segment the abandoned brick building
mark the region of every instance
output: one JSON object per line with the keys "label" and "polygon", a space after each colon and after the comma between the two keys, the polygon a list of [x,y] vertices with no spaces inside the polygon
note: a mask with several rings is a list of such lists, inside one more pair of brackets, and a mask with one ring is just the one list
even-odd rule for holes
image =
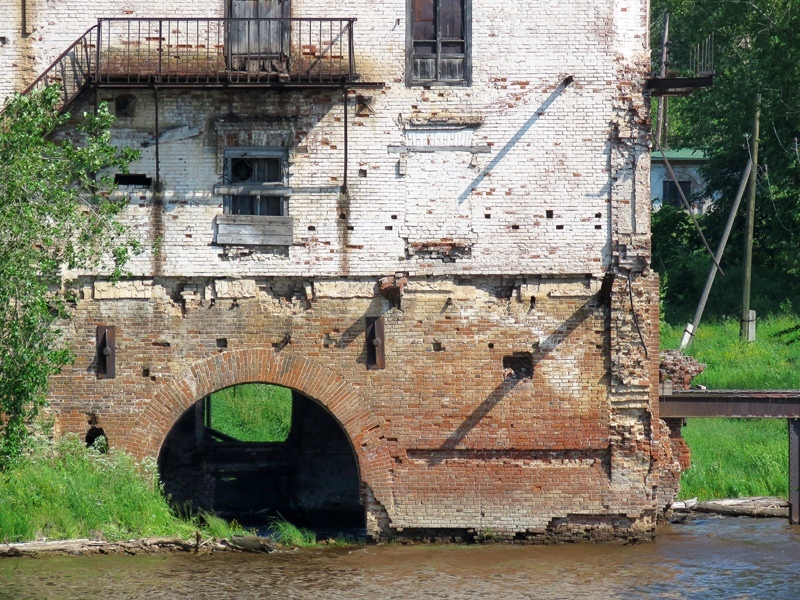
{"label": "abandoned brick building", "polygon": [[[647,538],[654,533],[657,515],[676,494],[682,445],[658,415],[658,277],[650,270],[649,113],[642,93],[649,62],[647,0],[95,0],[7,0],[0,9],[0,96],[55,82],[62,84],[65,108],[77,115],[106,100],[115,116],[114,141],[141,150],[141,158],[117,182],[130,203],[125,219],[146,249],[128,264],[130,276],[113,285],[103,272],[77,274],[82,289],[65,332],[77,360],[52,381],[50,400],[58,432],[88,433],[87,416],[118,446],[140,457],[160,457],[163,478],[174,497],[211,507],[224,496],[313,517],[359,523],[372,537],[466,537],[489,531],[502,538],[529,540]],[[291,434],[284,443],[229,445],[208,439],[205,416],[209,394],[245,382],[290,387],[294,396]]]}

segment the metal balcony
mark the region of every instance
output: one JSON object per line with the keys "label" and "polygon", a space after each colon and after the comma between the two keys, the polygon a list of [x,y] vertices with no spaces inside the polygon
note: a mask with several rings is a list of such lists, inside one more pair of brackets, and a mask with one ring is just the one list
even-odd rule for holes
{"label": "metal balcony", "polygon": [[353,29],[356,18],[202,18],[168,19],[131,18],[127,19],[101,19],[54,61],[52,65],[23,92],[60,83],[63,91],[62,111],[88,86],[115,87],[347,87],[358,85],[360,79],[355,66]]}

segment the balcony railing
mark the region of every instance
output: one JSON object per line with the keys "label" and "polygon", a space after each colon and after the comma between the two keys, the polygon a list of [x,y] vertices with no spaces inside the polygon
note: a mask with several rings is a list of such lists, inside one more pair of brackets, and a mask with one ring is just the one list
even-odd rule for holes
{"label": "balcony railing", "polygon": [[130,86],[145,85],[176,86],[339,86],[357,81],[354,53],[353,18],[312,19],[308,18],[202,18],[168,19],[132,18],[128,19],[102,19],[64,52],[25,92],[57,83],[63,87],[64,108],[89,84]]}

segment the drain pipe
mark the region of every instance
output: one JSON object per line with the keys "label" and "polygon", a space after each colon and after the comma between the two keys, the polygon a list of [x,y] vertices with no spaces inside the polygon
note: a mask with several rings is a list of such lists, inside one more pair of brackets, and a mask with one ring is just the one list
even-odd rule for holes
{"label": "drain pipe", "polygon": [[348,101],[349,89],[346,87],[343,88],[344,98],[343,107],[344,129],[344,163],[343,184],[340,189],[340,194],[344,195],[348,194],[348,172],[349,150],[348,112]]}

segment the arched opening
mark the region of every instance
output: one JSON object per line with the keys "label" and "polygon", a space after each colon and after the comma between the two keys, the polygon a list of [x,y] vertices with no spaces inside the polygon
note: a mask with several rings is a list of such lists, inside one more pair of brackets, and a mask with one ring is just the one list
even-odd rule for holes
{"label": "arched opening", "polygon": [[360,479],[357,458],[348,435],[336,419],[324,406],[300,392],[284,387],[264,384],[247,384],[230,387],[202,398],[182,414],[166,437],[159,455],[159,470],[166,492],[178,507],[190,505],[193,510],[206,510],[248,526],[259,527],[278,515],[298,526],[326,532],[348,532],[365,529],[365,510],[360,495]]}

